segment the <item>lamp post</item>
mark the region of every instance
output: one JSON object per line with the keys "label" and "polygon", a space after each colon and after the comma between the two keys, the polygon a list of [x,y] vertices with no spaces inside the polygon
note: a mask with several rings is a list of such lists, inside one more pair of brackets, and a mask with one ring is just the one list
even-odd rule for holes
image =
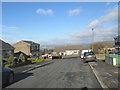
{"label": "lamp post", "polygon": [[94,29],[92,27],[92,52],[94,48],[94,46],[93,48],[94,40]]}

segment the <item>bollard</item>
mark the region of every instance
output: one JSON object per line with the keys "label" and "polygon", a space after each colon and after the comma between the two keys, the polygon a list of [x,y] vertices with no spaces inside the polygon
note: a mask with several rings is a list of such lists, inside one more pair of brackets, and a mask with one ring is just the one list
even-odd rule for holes
{"label": "bollard", "polygon": [[115,67],[116,63],[116,58],[113,58],[113,64]]}

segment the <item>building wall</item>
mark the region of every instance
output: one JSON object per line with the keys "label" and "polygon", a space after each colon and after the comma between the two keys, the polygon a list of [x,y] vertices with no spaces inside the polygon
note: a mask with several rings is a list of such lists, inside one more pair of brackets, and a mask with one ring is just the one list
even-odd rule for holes
{"label": "building wall", "polygon": [[40,45],[38,44],[32,44],[30,47],[30,52],[32,56],[37,56],[35,55],[39,56],[40,54]]}
{"label": "building wall", "polygon": [[59,52],[60,55],[66,55],[66,52]]}
{"label": "building wall", "polygon": [[20,43],[16,43],[16,44],[12,46],[16,49],[14,51],[15,53],[20,51],[26,54],[26,55],[30,55],[30,45],[24,42],[18,42]]}
{"label": "building wall", "polygon": [[14,49],[8,49],[6,50],[2,50],[2,56],[3,58],[7,58],[11,56],[12,54],[14,57]]}
{"label": "building wall", "polygon": [[79,54],[79,51],[81,50],[66,50],[66,55],[75,55]]}

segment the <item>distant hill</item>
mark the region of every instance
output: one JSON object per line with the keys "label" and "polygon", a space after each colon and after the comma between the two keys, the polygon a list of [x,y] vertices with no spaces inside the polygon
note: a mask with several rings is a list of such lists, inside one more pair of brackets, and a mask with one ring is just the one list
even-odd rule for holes
{"label": "distant hill", "polygon": [[110,48],[114,46],[114,42],[112,41],[106,41],[102,42],[97,42],[94,44],[102,44]]}
{"label": "distant hill", "polygon": [[[74,44],[72,45],[62,45],[56,46],[53,48],[55,52],[61,52],[67,50],[77,50],[90,49],[91,48],[91,44]],[[96,42],[93,44],[98,46],[98,44],[101,48],[101,46],[105,47],[105,46],[109,48],[113,47],[114,46],[114,42],[112,41],[106,41],[102,42]]]}
{"label": "distant hill", "polygon": [[55,52],[62,52],[66,50],[80,50],[81,48],[81,46],[79,45],[62,45],[60,46],[56,46],[54,49]]}

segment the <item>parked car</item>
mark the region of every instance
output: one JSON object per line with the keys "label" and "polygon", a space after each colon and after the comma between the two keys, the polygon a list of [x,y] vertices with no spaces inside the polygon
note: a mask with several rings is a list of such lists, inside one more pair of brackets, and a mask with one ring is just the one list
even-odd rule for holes
{"label": "parked car", "polygon": [[120,51],[119,50],[118,55],[120,55]]}
{"label": "parked car", "polygon": [[96,55],[92,52],[85,52],[83,58],[84,62],[95,61],[96,61]]}
{"label": "parked car", "polygon": [[114,54],[116,54],[120,55],[120,51],[119,51]]}
{"label": "parked car", "polygon": [[52,56],[52,59],[62,59],[62,56],[60,55],[56,56]]}
{"label": "parked car", "polygon": [[9,84],[13,83],[14,79],[14,72],[11,68],[3,66],[5,65],[3,64],[7,61],[3,60],[2,73],[2,84],[4,85],[5,84]]}
{"label": "parked car", "polygon": [[91,52],[91,50],[82,50],[81,53],[80,58],[83,59],[85,51],[86,52]]}

